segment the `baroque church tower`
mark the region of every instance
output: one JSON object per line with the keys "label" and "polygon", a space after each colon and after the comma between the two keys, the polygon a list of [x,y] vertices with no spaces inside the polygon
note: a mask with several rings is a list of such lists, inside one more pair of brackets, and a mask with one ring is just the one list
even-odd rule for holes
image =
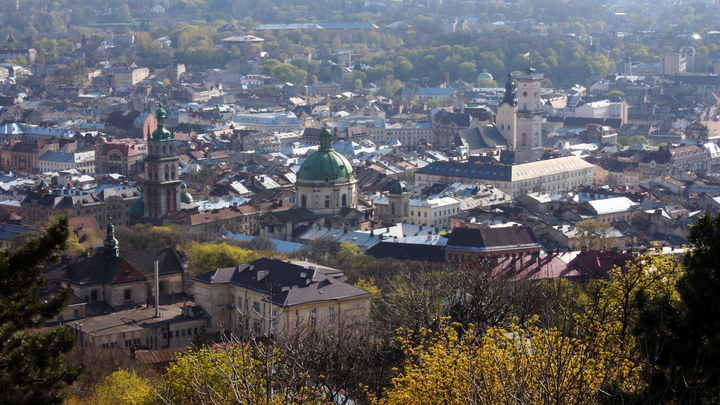
{"label": "baroque church tower", "polygon": [[511,72],[508,75],[508,79],[505,85],[505,93],[504,98],[498,107],[497,112],[497,117],[496,126],[502,136],[507,140],[510,150],[515,150],[515,144],[516,120],[517,107],[518,103],[514,79]]}
{"label": "baroque church tower", "polygon": [[154,223],[160,222],[163,215],[170,211],[179,210],[181,205],[181,195],[179,173],[180,173],[179,158],[176,153],[174,131],[168,131],[165,126],[166,113],[160,101],[156,114],[158,124],[157,128],[152,134],[148,134],[148,154],[144,160],[145,170],[145,178],[143,183],[144,201],[144,216],[145,222]]}

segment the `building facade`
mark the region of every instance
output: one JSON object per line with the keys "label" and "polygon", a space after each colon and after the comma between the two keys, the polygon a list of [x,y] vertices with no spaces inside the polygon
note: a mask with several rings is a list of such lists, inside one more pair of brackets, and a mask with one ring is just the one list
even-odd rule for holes
{"label": "building facade", "polygon": [[212,320],[210,332],[222,330],[230,331],[243,340],[269,336],[284,336],[308,328],[326,328],[336,324],[346,326],[366,322],[369,316],[371,293],[341,281],[342,271],[305,262],[296,262],[268,259],[260,259],[250,263],[215,270],[193,279],[196,303],[203,307]]}
{"label": "building facade", "polygon": [[503,164],[494,160],[484,161],[479,157],[470,157],[463,160],[437,161],[415,171],[415,178],[418,185],[431,185],[435,183],[450,184],[457,182],[467,184],[488,184],[514,197],[520,196],[529,192],[541,192],[554,193],[571,190],[576,187],[592,185],[594,180],[594,165],[574,156],[558,158],[520,164]]}

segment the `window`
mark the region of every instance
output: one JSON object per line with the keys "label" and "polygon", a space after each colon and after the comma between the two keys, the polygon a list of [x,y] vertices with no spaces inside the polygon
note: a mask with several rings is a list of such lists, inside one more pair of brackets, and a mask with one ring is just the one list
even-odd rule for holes
{"label": "window", "polygon": [[261,331],[260,324],[259,322],[254,322],[253,327],[253,332],[256,334],[260,334]]}
{"label": "window", "polygon": [[260,303],[258,302],[253,302],[253,309],[256,313],[260,313]]}
{"label": "window", "polygon": [[132,346],[132,341],[130,340],[125,340],[125,347],[129,347],[128,348]]}
{"label": "window", "polygon": [[335,321],[335,317],[334,314],[330,314],[329,318],[328,319],[330,323],[333,323]]}
{"label": "window", "polygon": [[316,308],[312,308],[310,312],[312,313],[310,314],[316,314]]}
{"label": "window", "polygon": [[77,309],[75,309],[74,312],[74,319],[76,319],[80,318],[80,311]]}
{"label": "window", "polygon": [[307,206],[307,199],[305,195],[304,194],[301,198],[301,207],[303,207],[303,208]]}
{"label": "window", "polygon": [[310,321],[311,326],[316,326],[316,318],[311,316]]}
{"label": "window", "polygon": [[97,291],[98,290],[94,290],[92,291],[91,292],[91,302],[96,302],[98,300]]}
{"label": "window", "polygon": [[342,195],[342,200],[341,205],[343,206],[347,206],[347,198],[345,194]]}
{"label": "window", "polygon": [[131,291],[130,289],[126,289],[125,291],[124,289],[124,299],[126,300],[130,300],[131,298]]}
{"label": "window", "polygon": [[164,292],[164,282],[159,282],[158,284],[159,292]]}
{"label": "window", "polygon": [[327,195],[325,197],[325,208],[329,208],[330,206],[330,197],[331,196]]}
{"label": "window", "polygon": [[333,312],[334,310],[334,305],[330,305],[328,309],[329,309],[330,312]]}
{"label": "window", "polygon": [[175,338],[179,338],[180,331],[178,330],[176,330],[175,333]]}

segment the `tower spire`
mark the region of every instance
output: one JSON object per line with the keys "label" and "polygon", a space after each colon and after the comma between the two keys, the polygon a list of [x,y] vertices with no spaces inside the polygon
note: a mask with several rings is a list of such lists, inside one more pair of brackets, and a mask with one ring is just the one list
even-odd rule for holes
{"label": "tower spire", "polygon": [[508,79],[505,86],[505,94],[501,104],[507,103],[509,105],[513,107],[517,106],[518,102],[517,97],[515,84],[512,72],[508,72]]}
{"label": "tower spire", "polygon": [[103,243],[104,247],[104,255],[108,258],[119,257],[119,253],[118,242],[114,234],[114,227],[112,224],[108,224],[107,231],[107,236]]}
{"label": "tower spire", "polygon": [[320,140],[320,150],[333,150],[332,141],[332,135],[330,131],[329,131],[327,127],[324,127],[321,131],[319,136]]}

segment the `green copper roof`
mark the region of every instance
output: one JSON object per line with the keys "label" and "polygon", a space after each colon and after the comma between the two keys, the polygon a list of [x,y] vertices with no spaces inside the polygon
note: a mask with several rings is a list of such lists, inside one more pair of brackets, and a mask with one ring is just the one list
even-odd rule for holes
{"label": "green copper roof", "polygon": [[399,195],[397,194],[402,194],[407,192],[407,188],[406,186],[403,182],[399,181],[392,185],[389,191],[390,194]]}
{"label": "green copper roof", "polygon": [[194,200],[192,196],[187,191],[187,185],[183,182],[180,187],[181,195],[180,193],[181,201],[182,203],[186,203],[188,204],[193,203]]}
{"label": "green copper roof", "polygon": [[174,139],[174,133],[172,133],[166,129],[165,125],[166,111],[162,107],[162,103],[160,100],[156,112],[156,117],[158,124],[157,129],[152,133],[151,138],[154,140]]}
{"label": "green copper roof", "polygon": [[136,200],[131,204],[129,215],[134,216],[144,216],[144,198],[140,198]]}
{"label": "green copper roof", "polygon": [[325,180],[332,180],[344,178],[350,178],[353,172],[350,162],[342,155],[334,150],[332,144],[332,135],[328,129],[324,128],[320,134],[320,147],[318,151],[306,159],[299,171],[298,176],[298,180],[306,180],[310,181]]}

